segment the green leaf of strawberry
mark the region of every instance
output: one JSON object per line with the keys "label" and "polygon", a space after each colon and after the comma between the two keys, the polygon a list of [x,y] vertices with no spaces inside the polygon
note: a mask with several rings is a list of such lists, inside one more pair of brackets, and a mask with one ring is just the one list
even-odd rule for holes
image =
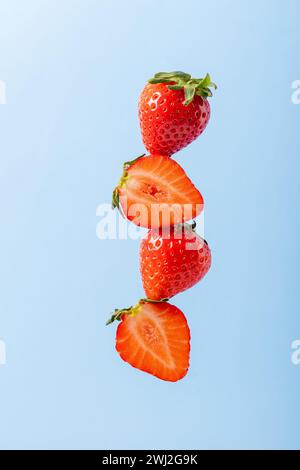
{"label": "green leaf of strawberry", "polygon": [[205,98],[213,96],[210,88],[217,88],[216,84],[212,82],[209,73],[203,78],[198,79],[194,78],[191,78],[191,75],[181,71],[176,71],[174,72],[161,72],[157,73],[151,78],[147,81],[151,84],[170,83],[169,90],[175,90],[184,89],[185,96],[184,105],[187,106],[192,102],[195,95],[201,96]]}

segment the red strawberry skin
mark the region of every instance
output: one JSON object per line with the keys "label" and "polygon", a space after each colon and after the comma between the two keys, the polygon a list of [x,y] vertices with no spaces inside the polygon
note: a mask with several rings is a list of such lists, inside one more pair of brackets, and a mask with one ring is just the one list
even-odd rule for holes
{"label": "red strawberry skin", "polygon": [[191,227],[185,224],[185,230],[179,239],[178,231],[179,227],[175,227],[168,236],[164,235],[161,230],[149,230],[144,239],[142,239],[140,247],[140,269],[143,285],[147,298],[154,300],[167,299],[193,286],[203,278],[210,268],[211,264],[211,252],[207,243],[193,231]]}
{"label": "red strawberry skin", "polygon": [[152,84],[148,83],[143,89],[139,99],[139,105],[138,109],[140,126],[144,145],[149,153],[170,156],[188,145],[192,142],[203,132],[207,125],[210,117],[210,106],[208,100],[204,97],[195,95],[192,101],[188,106],[184,105],[185,96],[183,90],[169,90],[169,84],[164,83]]}
{"label": "red strawberry skin", "polygon": [[141,301],[128,313],[122,314],[121,321],[118,326],[116,336],[116,349],[122,359],[134,367],[150,374],[162,380],[175,382],[183,378],[187,373],[189,366],[190,342],[190,333],[186,318],[180,309],[166,302],[160,303],[152,303]]}

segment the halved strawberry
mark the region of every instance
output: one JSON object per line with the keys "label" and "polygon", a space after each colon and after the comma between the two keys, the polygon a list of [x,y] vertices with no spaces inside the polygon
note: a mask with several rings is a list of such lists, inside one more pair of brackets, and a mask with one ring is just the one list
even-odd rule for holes
{"label": "halved strawberry", "polygon": [[186,318],[182,312],[176,307],[164,301],[155,303],[144,300],[140,300],[137,305],[128,309],[120,310],[116,310],[114,314],[108,323],[111,323],[115,319],[121,320],[116,332],[116,349],[123,360],[136,368],[153,375],[162,380],[175,382],[183,378],[187,373],[189,366],[190,340],[190,333]]}
{"label": "halved strawberry", "polygon": [[170,226],[190,220],[194,218],[200,213],[203,208],[203,199],[201,193],[197,190],[180,165],[175,161],[165,156],[158,155],[140,156],[131,162],[125,162],[123,174],[118,185],[113,192],[113,207],[121,207],[124,214],[129,220],[140,226],[150,228],[156,228]]}

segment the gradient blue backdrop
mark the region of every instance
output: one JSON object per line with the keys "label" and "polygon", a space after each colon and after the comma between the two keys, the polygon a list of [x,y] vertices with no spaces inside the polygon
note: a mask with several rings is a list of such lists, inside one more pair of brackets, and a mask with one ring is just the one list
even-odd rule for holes
{"label": "gradient blue backdrop", "polygon": [[[291,82],[300,78],[299,55],[299,27],[300,5],[298,1],[225,0],[177,2],[173,0],[48,0],[0,1],[0,78],[7,84],[7,105],[0,105],[0,200],[1,220],[0,243],[0,338],[7,343],[7,364],[0,367],[0,448],[299,448],[300,398],[300,368],[291,363],[291,342],[300,337],[299,304],[299,135],[300,107],[291,103]],[[138,95],[146,79],[158,70],[185,70],[198,77],[208,71],[220,87],[212,100],[212,120],[202,137],[176,156],[206,198],[205,235],[213,251],[213,268],[202,283],[173,300],[187,314],[192,333],[191,369],[186,379],[176,384],[162,382],[125,365],[114,350],[115,326],[103,326],[112,308],[130,305],[143,295],[138,269],[138,241],[100,241],[96,236],[96,206],[110,200],[111,191],[119,176],[122,162],[143,152],[136,111]]]}

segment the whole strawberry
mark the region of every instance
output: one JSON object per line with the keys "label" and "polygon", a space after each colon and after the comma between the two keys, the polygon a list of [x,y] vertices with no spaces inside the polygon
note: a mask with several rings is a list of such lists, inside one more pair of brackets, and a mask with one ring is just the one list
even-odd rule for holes
{"label": "whole strawberry", "polygon": [[156,300],[167,299],[191,287],[201,280],[208,271],[211,265],[211,253],[207,242],[195,233],[193,225],[184,224],[173,227],[167,235],[167,231],[157,230],[149,230],[145,238],[141,240],[140,251],[140,270],[144,289],[148,299]]}
{"label": "whole strawberry", "polygon": [[212,96],[210,88],[216,88],[216,85],[212,82],[208,74],[202,79],[193,79],[189,74],[178,71],[169,73],[163,72],[155,74],[153,78],[149,79],[140,96],[139,103],[139,118],[143,141],[146,148],[149,153],[170,156],[185,147],[197,138],[204,130],[210,118],[210,107],[207,97]]}

